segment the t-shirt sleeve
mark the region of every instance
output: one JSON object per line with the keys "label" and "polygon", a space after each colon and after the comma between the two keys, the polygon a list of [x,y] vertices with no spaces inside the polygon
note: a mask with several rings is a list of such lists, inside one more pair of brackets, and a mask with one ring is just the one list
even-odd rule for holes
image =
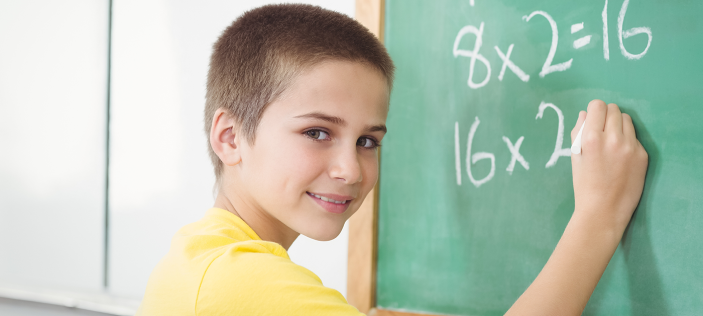
{"label": "t-shirt sleeve", "polygon": [[364,316],[357,309],[347,303],[344,297],[336,290],[325,287],[317,276],[306,268],[295,264],[288,259],[270,253],[231,251],[227,251],[211,263],[204,275],[198,293],[195,311],[195,315],[298,315],[313,316],[317,315]]}

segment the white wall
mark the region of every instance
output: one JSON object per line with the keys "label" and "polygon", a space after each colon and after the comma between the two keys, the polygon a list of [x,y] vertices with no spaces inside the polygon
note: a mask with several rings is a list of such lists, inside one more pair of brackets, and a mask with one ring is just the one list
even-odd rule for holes
{"label": "white wall", "polygon": [[[225,27],[246,10],[276,1],[241,1],[219,0],[208,1],[138,0],[115,0],[113,9],[112,84],[110,178],[109,288],[112,293],[138,298],[143,295],[148,275],[161,257],[167,252],[171,238],[179,228],[200,218],[213,203],[212,191],[214,179],[206,148],[206,140],[202,124],[207,69],[212,45]],[[346,228],[336,240],[325,243],[317,242],[301,236],[289,250],[292,261],[307,267],[320,276],[324,284],[346,294],[347,234]],[[304,1],[354,16],[354,0]]]}
{"label": "white wall", "polygon": [[96,290],[102,289],[103,267],[107,78],[108,19],[108,0],[0,1],[0,285],[13,284],[55,289]]}

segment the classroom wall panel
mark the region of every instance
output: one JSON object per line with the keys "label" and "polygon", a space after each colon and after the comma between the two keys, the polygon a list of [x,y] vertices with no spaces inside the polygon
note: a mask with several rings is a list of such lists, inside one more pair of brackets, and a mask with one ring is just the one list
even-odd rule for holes
{"label": "classroom wall panel", "polygon": [[88,0],[42,1],[0,1],[0,285],[5,286],[40,287],[46,289],[98,290],[102,288],[103,266],[106,126],[108,19],[108,1]]}
{"label": "classroom wall panel", "polygon": [[[207,145],[202,123],[207,69],[212,45],[225,27],[246,10],[276,1],[176,1],[154,0],[145,1],[122,0],[114,2],[113,15],[111,138],[110,170],[109,289],[114,294],[138,298],[142,296],[151,270],[168,250],[171,238],[179,228],[200,218],[213,203],[214,177],[207,153]],[[346,230],[334,241],[323,243],[301,236],[290,249],[291,260],[312,270],[322,279],[324,284],[345,293],[346,289],[346,267],[348,234]],[[354,16],[354,0],[305,1]]]}

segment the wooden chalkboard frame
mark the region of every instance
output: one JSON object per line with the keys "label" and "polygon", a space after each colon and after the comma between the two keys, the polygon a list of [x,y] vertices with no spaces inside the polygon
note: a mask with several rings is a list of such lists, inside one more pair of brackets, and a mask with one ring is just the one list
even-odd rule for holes
{"label": "wooden chalkboard frame", "polygon": [[[364,313],[370,314],[375,306],[375,289],[377,234],[378,182],[376,187],[371,191],[355,215],[350,218],[349,225],[347,290],[348,302]],[[355,16],[358,21],[367,28],[383,42],[384,9],[385,5],[384,0],[356,0],[355,9]]]}
{"label": "wooden chalkboard frame", "polygon": [[[420,314],[394,311],[376,308],[376,271],[378,203],[378,182],[375,188],[371,191],[355,215],[350,218],[349,226],[348,264],[347,287],[347,298],[349,303],[370,316],[420,316],[429,314]],[[355,9],[355,16],[358,21],[367,28],[383,42],[384,34],[385,0],[356,0]]]}

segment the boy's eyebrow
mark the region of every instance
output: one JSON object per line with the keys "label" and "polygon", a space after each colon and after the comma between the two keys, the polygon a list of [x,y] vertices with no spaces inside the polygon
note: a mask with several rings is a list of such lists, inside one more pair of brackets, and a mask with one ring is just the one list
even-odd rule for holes
{"label": "boy's eyebrow", "polygon": [[367,130],[370,132],[382,131],[384,134],[387,133],[387,129],[386,126],[381,124],[382,125],[378,125],[367,127]]}
{"label": "boy's eyebrow", "polygon": [[[320,112],[313,112],[305,114],[296,116],[294,118],[310,118],[322,120],[338,125],[344,126],[346,125],[346,121],[340,117],[328,115]],[[383,133],[387,133],[387,129],[385,125],[381,124],[379,125],[369,126],[365,129],[370,132],[382,131]]]}
{"label": "boy's eyebrow", "polygon": [[296,116],[294,117],[296,118],[312,118],[322,120],[338,125],[344,126],[346,125],[346,121],[340,117],[332,116],[319,112],[313,112],[305,114]]}

